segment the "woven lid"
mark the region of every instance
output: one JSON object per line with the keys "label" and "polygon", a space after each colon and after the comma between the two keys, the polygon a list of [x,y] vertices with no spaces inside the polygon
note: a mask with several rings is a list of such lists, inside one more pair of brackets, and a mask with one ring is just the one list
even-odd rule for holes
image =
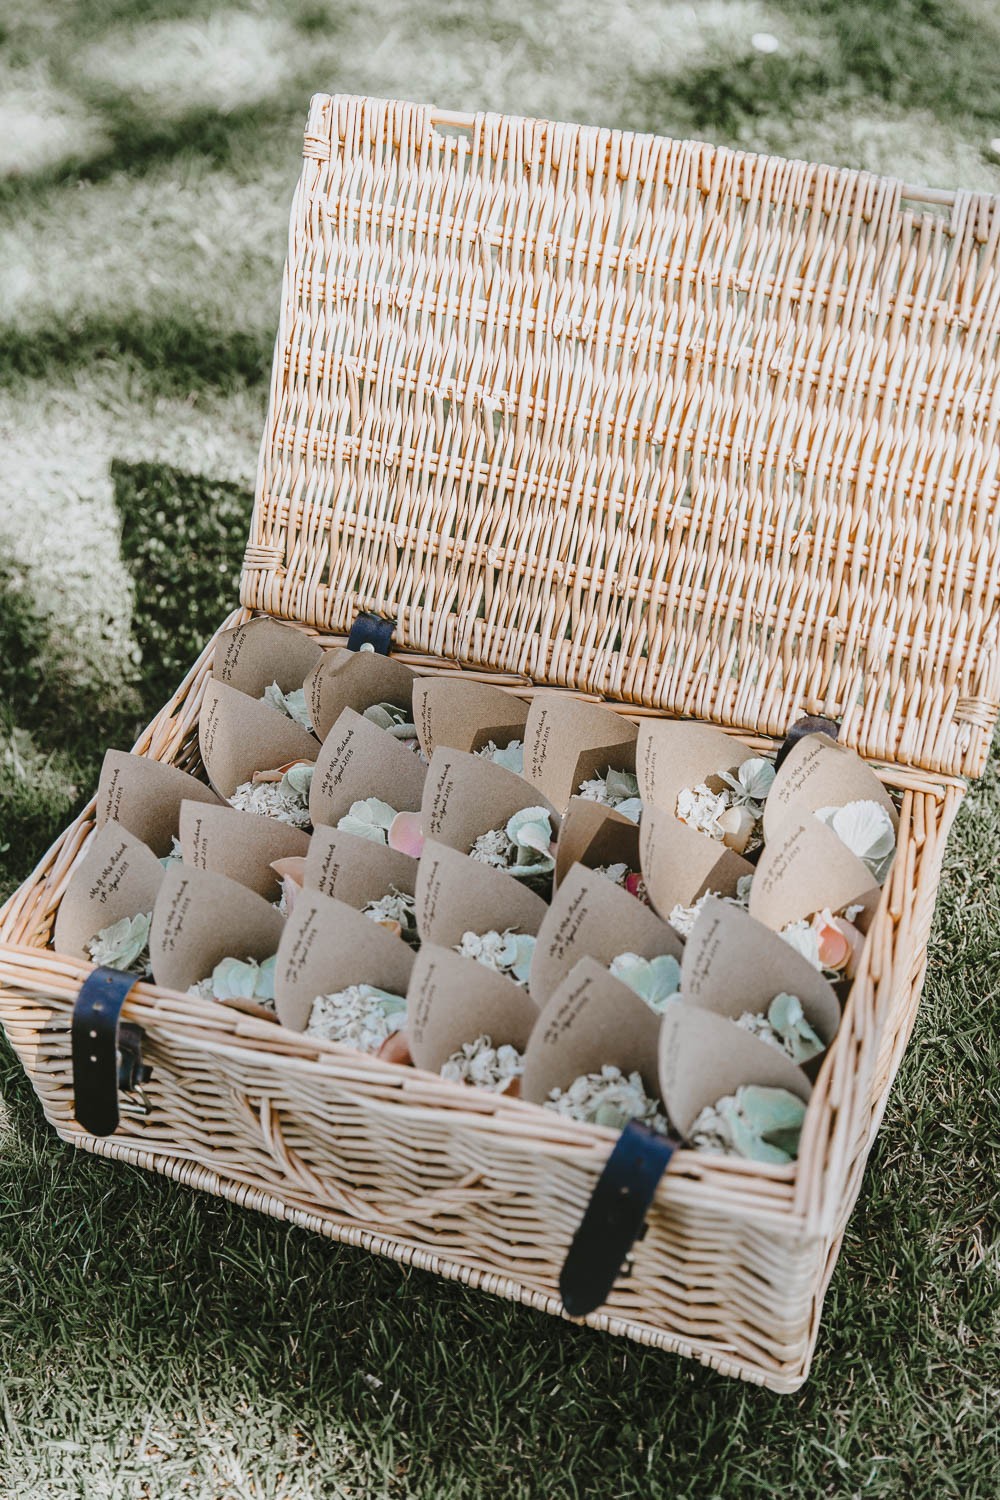
{"label": "woven lid", "polygon": [[404,646],[773,736],[803,711],[843,718],[843,738],[868,756],[938,773],[979,773],[998,706],[998,333],[1000,329],[1000,199],[935,193],[916,205],[896,180],[653,137],[491,115],[452,118],[408,104],[323,95],[313,100],[292,219],[280,327],[242,599],[255,608],[342,632],[361,608],[393,616]]}

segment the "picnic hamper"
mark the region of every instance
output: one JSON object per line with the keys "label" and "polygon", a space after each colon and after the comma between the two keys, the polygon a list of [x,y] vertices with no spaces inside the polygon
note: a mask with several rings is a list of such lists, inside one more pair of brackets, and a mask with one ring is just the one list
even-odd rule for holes
{"label": "picnic hamper", "polygon": [[[840,1027],[817,1082],[795,1166],[778,1168],[680,1150],[662,1180],[627,1272],[588,1323],[787,1392],[807,1377],[825,1289],[918,1004],[945,841],[968,779],[982,772],[998,707],[1000,207],[989,195],[926,192],[871,175],[652,137],[495,115],[455,116],[404,103],[321,95],[312,100],[291,224],[278,337],[240,605],[219,630],[260,611],[293,623],[325,646],[341,644],[361,610],[392,620],[395,652],[422,672],[463,674],[528,694],[541,685],[612,702],[630,715],[692,716],[772,751],[798,714],[826,714],[901,799],[898,852]],[[70,1143],[548,1312],[559,1313],[558,1272],[616,1135],[326,1043],[195,998],[138,983],[124,1006],[152,1073],[112,1136],[89,1135],[75,1120],[69,1040],[71,1009],[90,966],[48,947],[61,895],[95,828],[92,802],[0,913],[0,1016],[54,1127]],[[197,773],[199,709],[211,668],[212,641],[135,749]]]}

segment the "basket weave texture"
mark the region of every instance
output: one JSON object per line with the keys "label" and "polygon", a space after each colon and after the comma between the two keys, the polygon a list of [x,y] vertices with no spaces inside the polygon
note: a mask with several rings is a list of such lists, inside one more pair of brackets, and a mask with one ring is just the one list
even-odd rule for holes
{"label": "basket weave texture", "polygon": [[[833,1046],[817,1081],[795,1167],[771,1167],[680,1151],[662,1182],[628,1274],[589,1322],[785,1391],[807,1376],[826,1286],[919,999],[944,843],[964,786],[984,758],[997,700],[996,352],[1000,301],[997,203],[958,195],[942,216],[905,207],[898,183],[668,141],[488,116],[447,121],[412,105],[323,96],[313,101],[292,221],[288,266],[243,599],[336,645],[360,607],[394,615],[404,660],[422,672],[460,672],[529,694],[537,683],[612,696],[633,713],[690,713],[764,745],[803,710],[843,714],[845,735],[903,795],[897,857]],[[86,965],[47,949],[60,896],[94,829],[88,807],[0,915],[0,1015],[55,1127],[65,1139],[555,1314],[563,1257],[615,1137],[512,1099],[473,1091],[143,983],[123,1013],[145,1031],[150,1105],[101,1142],[74,1122],[67,1024]],[[137,744],[141,753],[198,770],[197,726],[212,644]]]}
{"label": "basket weave texture", "polygon": [[939,213],[905,202],[898,181],[652,137],[485,114],[446,129],[427,107],[321,95],[312,104],[293,213],[271,398],[242,597],[252,608],[343,631],[360,605],[394,617],[404,646],[757,733],[781,736],[797,711],[843,719],[842,738],[867,757],[949,774],[981,773],[1000,696],[1000,543],[996,523],[1000,418],[1000,211],[995,197],[960,193]]}

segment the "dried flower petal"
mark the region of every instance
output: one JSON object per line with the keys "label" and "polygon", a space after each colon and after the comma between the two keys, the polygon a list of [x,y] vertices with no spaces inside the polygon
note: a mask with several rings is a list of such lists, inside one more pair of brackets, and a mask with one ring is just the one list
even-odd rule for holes
{"label": "dried flower petal", "polygon": [[302,829],[309,829],[311,825],[308,805],[311,782],[315,766],[310,762],[292,762],[287,767],[255,773],[251,780],[238,786],[230,799],[230,804],[238,810],[264,816],[268,816]]}
{"label": "dried flower petal", "polygon": [[634,1071],[626,1077],[615,1065],[604,1065],[599,1072],[580,1076],[564,1091],[557,1088],[552,1090],[543,1106],[559,1114],[581,1121],[620,1130],[632,1119],[639,1120],[660,1134],[666,1134],[670,1128],[656,1101],[645,1094],[640,1074]]}
{"label": "dried flower petal", "polygon": [[336,825],[338,829],[373,842],[386,844],[388,840],[388,831],[397,815],[396,810],[379,798],[371,797],[354,801],[347,813],[341,816]]}
{"label": "dried flower petal", "polygon": [[526,989],[536,942],[535,936],[517,933],[510,929],[501,932],[490,930],[481,934],[470,931],[465,932],[455,951],[478,962],[510,979]]}
{"label": "dried flower petal", "polygon": [[387,840],[389,847],[413,858],[419,858],[422,852],[424,843],[420,812],[399,812],[394,818],[389,826]]}
{"label": "dried flower petal", "polygon": [[673,907],[668,918],[669,923],[680,936],[686,939],[690,934],[708,898],[713,897],[746,910],[749,904],[752,873],[738,878],[736,896],[724,896],[714,891],[707,891],[692,904],[688,906],[678,904]]}
{"label": "dried flower petal", "polygon": [[276,682],[272,682],[263,692],[262,701],[289,718],[311,733],[315,731],[307,705],[304,689],[297,689],[285,695]]}
{"label": "dried flower petal", "polygon": [[701,1111],[691,1127],[690,1143],[694,1148],[740,1156],[746,1159],[776,1164],[786,1164],[796,1158],[806,1105],[786,1089],[751,1085],[746,1085]]}
{"label": "dried flower petal", "polygon": [[93,962],[98,966],[113,968],[145,977],[150,974],[148,945],[151,913],[141,913],[131,917],[124,917],[98,932],[85,946]]}
{"label": "dried flower petal", "polygon": [[164,869],[168,869],[176,865],[183,863],[183,853],[181,845],[178,838],[173,834],[171,841],[171,850],[167,855],[160,858],[160,862]]}
{"label": "dried flower petal", "polygon": [[879,885],[884,884],[894,859],[896,848],[896,836],[889,813],[882,804],[871,800],[857,800],[840,807],[826,807],[816,810],[815,816],[831,828],[843,844],[863,862]]}
{"label": "dried flower petal", "polygon": [[276,958],[275,954],[260,963],[251,958],[241,960],[234,957],[225,957],[217,963],[211,975],[191,986],[187,993],[206,999],[225,1000],[254,1000],[270,1009],[274,1009]]}
{"label": "dried flower petal", "polygon": [[396,739],[411,740],[416,738],[416,726],[408,717],[409,711],[390,702],[380,702],[365,709],[363,717],[385,730]]}
{"label": "dried flower petal", "polygon": [[628,952],[614,957],[609,966],[610,973],[639,995],[656,1013],[662,1014],[669,1002],[679,1000],[680,976],[680,966],[676,958],[671,955],[660,955],[650,959]]}
{"label": "dried flower petal", "polygon": [[362,908],[362,914],[393,931],[412,947],[419,947],[415,910],[415,897],[407,892],[402,892],[393,886],[383,898],[368,901]]}
{"label": "dried flower petal", "polygon": [[523,774],[523,765],[524,749],[523,742],[515,739],[504,746],[498,746],[492,739],[473,753],[478,757],[490,760],[499,765],[518,774]]}
{"label": "dried flower petal", "polygon": [[406,999],[366,984],[358,984],[336,993],[317,996],[314,1000],[306,1030],[308,1034],[353,1046],[367,1053],[377,1053],[390,1036],[401,1029],[406,1019]]}
{"label": "dried flower petal", "polygon": [[506,1092],[523,1071],[523,1056],[512,1045],[504,1044],[495,1048],[489,1036],[480,1036],[474,1042],[466,1043],[446,1060],[440,1070],[441,1076],[449,1081],[475,1086],[495,1092]]}
{"label": "dried flower petal", "polygon": [[766,1014],[744,1012],[735,1023],[768,1044],[782,1050],[795,1062],[800,1065],[819,1055],[824,1049],[823,1042],[805,1017],[800,999],[782,991],[772,999]]}

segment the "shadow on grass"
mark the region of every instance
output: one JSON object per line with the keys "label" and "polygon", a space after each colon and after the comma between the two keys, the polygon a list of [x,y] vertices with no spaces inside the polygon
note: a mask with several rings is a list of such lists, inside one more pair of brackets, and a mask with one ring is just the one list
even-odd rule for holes
{"label": "shadow on grass", "polygon": [[154,395],[184,396],[206,385],[225,393],[265,382],[271,361],[273,342],[270,332],[243,332],[214,328],[204,322],[170,317],[116,315],[112,317],[87,316],[44,327],[0,326],[0,387],[15,385],[24,379],[40,379],[53,371],[89,370],[102,361],[123,360],[139,366],[144,371],[144,389]]}
{"label": "shadow on grass", "polygon": [[166,465],[113,463],[112,478],[122,525],[122,554],[135,582],[134,632],[141,655],[136,675],[113,689],[77,680],[62,667],[53,637],[59,626],[36,611],[25,577],[11,559],[0,555],[0,900],[12,891],[92,792],[106,747],[129,748],[145,722],[163,705],[224,616],[238,603],[240,564],[252,507],[252,496],[241,487],[183,473]]}
{"label": "shadow on grass", "polygon": [[928,110],[948,124],[963,120],[993,124],[1000,115],[1000,70],[983,66],[983,59],[996,54],[997,34],[958,7],[942,5],[933,0],[797,0],[778,0],[797,29],[812,24],[814,31],[806,47],[785,44],[777,53],[731,55],[678,74],[637,73],[627,94],[630,122],[639,129],[693,129],[732,139],[744,124],[764,116],[791,118],[840,106],[850,109],[865,97],[908,110]]}
{"label": "shadow on grass", "polygon": [[122,521],[122,556],[135,581],[134,635],[140,651],[140,693],[149,714],[155,711],[172,693],[222,619],[238,605],[242,556],[249,531],[253,495],[241,486],[183,472],[163,464],[114,462],[111,467],[115,498]]}

